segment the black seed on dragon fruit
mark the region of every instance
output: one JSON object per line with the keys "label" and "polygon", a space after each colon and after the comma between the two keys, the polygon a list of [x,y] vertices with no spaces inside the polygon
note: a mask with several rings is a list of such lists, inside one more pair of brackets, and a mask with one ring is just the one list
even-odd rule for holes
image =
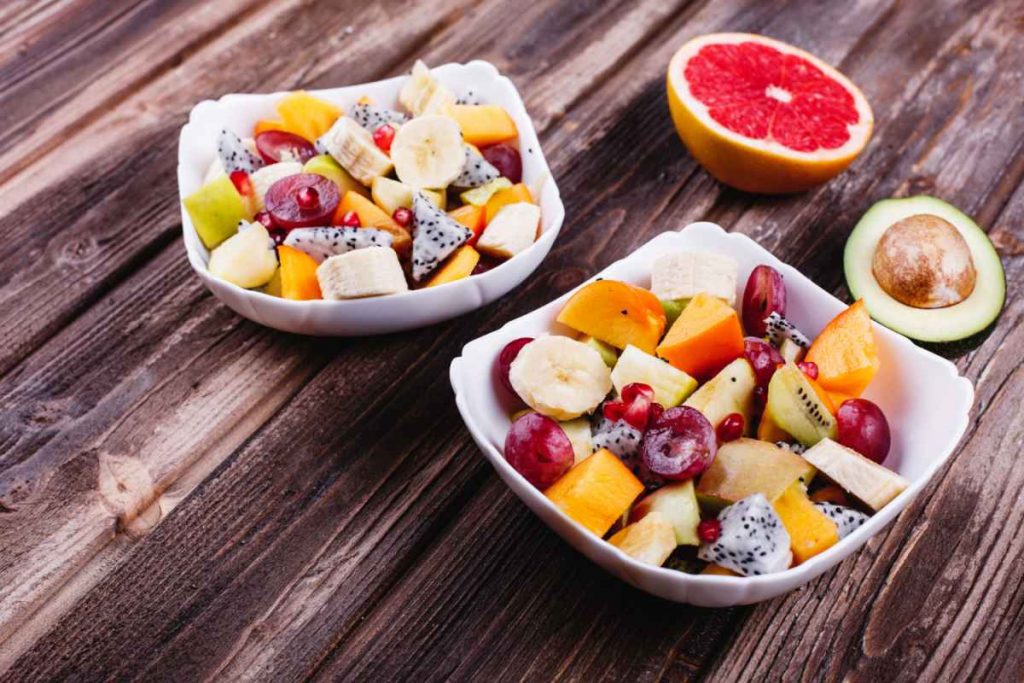
{"label": "black seed on dragon fruit", "polygon": [[297,228],[289,231],[283,243],[306,253],[319,263],[332,256],[359,249],[378,246],[391,247],[393,237],[387,232],[373,228],[331,227],[314,227],[312,228]]}
{"label": "black seed on dragon fruit", "polygon": [[716,542],[701,545],[697,556],[702,560],[713,563],[745,576],[760,575],[783,571],[789,568],[792,560],[789,535],[774,509],[763,494],[758,493],[747,497],[723,509],[717,516],[722,528]]}
{"label": "black seed on dragon fruit", "polygon": [[765,339],[776,348],[780,348],[784,340],[788,338],[800,347],[805,349],[810,346],[810,340],[801,332],[788,320],[776,312],[772,312],[764,321],[766,326],[766,330]]}
{"label": "black seed on dragon fruit", "polygon": [[400,124],[407,121],[407,117],[403,113],[372,104],[361,103],[355,105],[352,109],[350,116],[357,124],[366,129],[372,133],[380,126],[386,124]]}
{"label": "black seed on dragon fruit", "polygon": [[817,508],[830,518],[837,526],[840,539],[844,538],[862,525],[869,517],[864,513],[854,509],[827,502],[820,502],[815,504]]}
{"label": "black seed on dragon fruit", "polygon": [[242,171],[250,175],[265,165],[262,159],[255,155],[237,135],[223,128],[218,136],[217,145],[218,153],[222,166],[228,175],[236,171]]}
{"label": "black seed on dragon fruit", "polygon": [[635,471],[636,461],[643,432],[631,425],[623,419],[613,421],[604,416],[603,410],[600,406],[595,412],[592,424],[592,443],[595,451],[604,448],[612,452]]}
{"label": "black seed on dragon fruit", "polygon": [[422,192],[416,191],[413,197],[413,222],[412,271],[413,279],[418,282],[432,271],[452,253],[472,236],[473,232],[453,219],[435,205]]}
{"label": "black seed on dragon fruit", "polygon": [[452,183],[453,187],[468,188],[475,188],[486,184],[496,179],[501,175],[497,168],[490,163],[482,156],[473,150],[469,145],[464,146],[465,154],[465,161],[462,172]]}

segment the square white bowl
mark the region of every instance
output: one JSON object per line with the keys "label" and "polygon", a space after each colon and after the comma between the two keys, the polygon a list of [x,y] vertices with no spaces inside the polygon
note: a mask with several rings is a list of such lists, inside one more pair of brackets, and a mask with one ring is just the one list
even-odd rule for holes
{"label": "square white bowl", "polygon": [[[910,487],[837,545],[806,562],[785,572],[753,577],[693,575],[640,563],[571,520],[506,462],[502,453],[513,405],[497,390],[495,360],[505,344],[517,337],[572,333],[554,321],[570,293],[467,344],[451,365],[450,374],[458,409],[471,435],[504,482],[535,513],[571,545],[612,574],[641,590],[673,601],[711,607],[742,605],[769,599],[801,586],[847,557],[890,522],[911,501],[953,452],[967,427],[974,394],[972,383],[959,375],[954,364],[913,344],[907,339],[879,325],[874,326],[880,350],[881,368],[865,396],[881,406],[889,421],[893,437],[891,453],[884,464],[909,480]],[[727,233],[714,223],[693,223],[679,232],[665,232],[595,276],[650,287],[650,268],[657,255],[672,251],[708,251],[731,256],[739,263],[739,288],[744,287],[747,274],[758,264],[770,264],[783,274],[787,288],[787,318],[812,337],[847,306],[744,235]]]}
{"label": "square white bowl", "polygon": [[[190,265],[212,293],[239,314],[258,323],[289,332],[325,336],[360,336],[412,329],[443,321],[490,303],[521,283],[545,259],[562,225],[565,213],[563,204],[522,99],[512,82],[489,63],[477,60],[466,64],[448,64],[431,69],[435,76],[458,95],[471,91],[485,103],[504,106],[517,124],[523,167],[523,181],[538,199],[542,214],[540,236],[529,248],[490,271],[437,287],[388,296],[340,301],[291,301],[248,290],[210,275],[207,269],[209,253],[201,242],[183,205],[181,209],[184,241]],[[276,117],[275,105],[287,92],[269,94],[229,94],[216,101],[208,100],[196,104],[180,134],[178,173],[179,194],[182,199],[199,188],[216,154],[218,134],[223,127],[247,138],[258,119]],[[396,107],[398,91],[408,77],[402,76],[370,83],[308,92],[347,109],[365,94],[384,106]]]}

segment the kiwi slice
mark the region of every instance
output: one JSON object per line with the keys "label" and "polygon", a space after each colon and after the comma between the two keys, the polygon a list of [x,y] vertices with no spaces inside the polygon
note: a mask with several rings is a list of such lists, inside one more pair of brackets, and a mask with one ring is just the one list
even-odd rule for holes
{"label": "kiwi slice", "polygon": [[769,382],[766,412],[779,427],[806,446],[812,446],[826,437],[835,439],[836,435],[836,422],[807,379],[796,365],[790,362],[779,368]]}

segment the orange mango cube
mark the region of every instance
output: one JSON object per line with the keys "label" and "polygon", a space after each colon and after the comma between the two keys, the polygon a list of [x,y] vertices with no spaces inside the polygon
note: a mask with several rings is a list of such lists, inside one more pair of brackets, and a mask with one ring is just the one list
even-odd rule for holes
{"label": "orange mango cube", "polygon": [[623,282],[611,280],[598,280],[587,285],[574,294],[559,313],[556,321],[622,350],[632,345],[649,354],[653,354],[666,325],[665,315],[658,299],[649,291]]}
{"label": "orange mango cube", "polygon": [[486,146],[518,137],[518,132],[515,122],[505,109],[497,105],[449,105],[447,113],[459,123],[465,142],[477,146]]}
{"label": "orange mango cube", "polygon": [[335,213],[333,223],[340,226],[344,215],[350,211],[354,211],[358,215],[361,227],[378,229],[390,233],[392,237],[392,248],[401,256],[407,255],[411,250],[412,241],[410,233],[370,199],[354,191],[348,191],[343,196]]}
{"label": "orange mango cube", "polygon": [[837,404],[846,398],[860,396],[878,371],[880,362],[870,317],[861,299],[835,317],[816,338],[805,356],[805,360],[816,364],[819,370],[818,383],[833,396]]}
{"label": "orange mango cube", "polygon": [[772,503],[774,508],[790,536],[794,563],[799,564],[828,549],[839,541],[838,528],[832,520],[814,505],[808,496],[802,484],[798,482],[792,485]]}
{"label": "orange mango cube", "polygon": [[322,295],[316,273],[319,264],[310,256],[302,251],[286,245],[279,245],[277,249],[280,265],[278,273],[280,277],[280,296],[285,299],[302,300],[322,299]]}
{"label": "orange mango cube", "polygon": [[445,262],[427,282],[425,288],[433,287],[456,281],[470,276],[480,259],[480,254],[471,246],[463,245]]}
{"label": "orange mango cube", "polygon": [[657,349],[657,355],[684,372],[701,379],[711,377],[727,364],[742,355],[744,349],[742,328],[736,311],[723,300],[704,293],[697,293],[677,319]]}
{"label": "orange mango cube", "polygon": [[490,223],[501,208],[509,204],[523,202],[534,204],[535,203],[529,190],[524,183],[519,183],[507,188],[496,192],[488,201],[486,205],[486,223]]}
{"label": "orange mango cube", "polygon": [[601,449],[577,464],[545,491],[545,495],[568,516],[595,534],[603,537],[643,491],[644,487],[631,470],[607,449]]}
{"label": "orange mango cube", "polygon": [[288,130],[312,142],[325,133],[336,121],[342,115],[342,110],[331,103],[319,98],[315,97],[304,91],[296,91],[285,96],[277,105],[277,110],[283,123]]}
{"label": "orange mango cube", "polygon": [[486,213],[484,207],[470,204],[466,204],[448,212],[449,216],[472,231],[473,235],[467,242],[468,245],[473,246],[479,238],[483,231],[486,224],[485,217]]}

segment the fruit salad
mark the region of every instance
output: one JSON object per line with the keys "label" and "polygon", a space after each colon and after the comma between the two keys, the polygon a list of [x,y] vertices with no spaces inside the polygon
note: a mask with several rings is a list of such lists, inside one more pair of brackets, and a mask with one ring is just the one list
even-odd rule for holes
{"label": "fruit salad", "polygon": [[615,280],[596,280],[579,289],[564,305],[556,319],[570,333],[512,340],[495,360],[500,390],[522,405],[513,414],[503,449],[506,461],[568,517],[640,562],[686,572],[746,577],[784,571],[832,547],[906,489],[909,483],[885,465],[891,445],[890,425],[880,407],[862,396],[879,369],[879,354],[872,323],[861,300],[842,311],[812,339],[786,318],[787,292],[781,272],[760,264],[748,274],[741,300],[737,301],[738,265],[732,258],[716,253],[682,252],[661,254],[652,265],[650,289]]}
{"label": "fruit salad", "polygon": [[201,187],[183,201],[199,238],[210,252],[209,273],[242,287],[293,300],[323,299],[336,300],[389,295],[451,283],[491,269],[530,247],[538,236],[542,212],[530,189],[522,182],[523,168],[516,122],[502,106],[477,101],[471,92],[459,97],[418,60],[399,92],[396,103],[375,102],[365,97],[351,103],[331,102],[301,91],[287,94],[276,105],[278,118],[260,120],[244,134],[225,129],[217,136],[217,155]]}

